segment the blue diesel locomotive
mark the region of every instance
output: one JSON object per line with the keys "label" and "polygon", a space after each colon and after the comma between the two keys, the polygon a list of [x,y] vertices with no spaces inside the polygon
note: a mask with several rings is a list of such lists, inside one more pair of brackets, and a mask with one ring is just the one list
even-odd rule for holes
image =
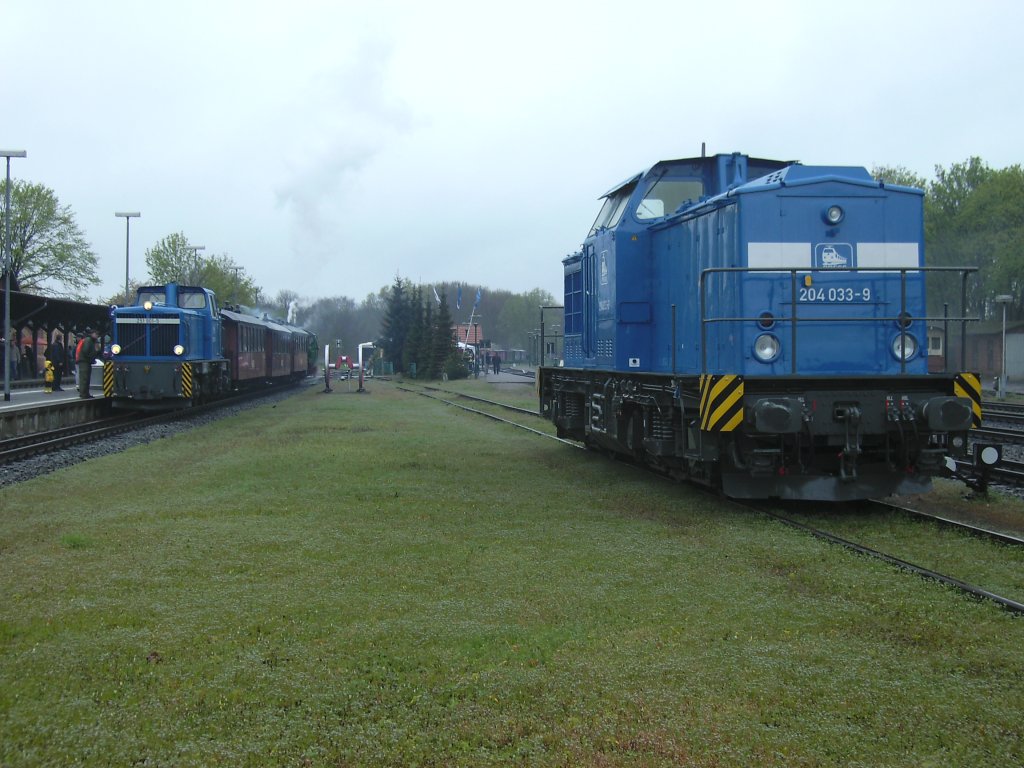
{"label": "blue diesel locomotive", "polygon": [[[940,269],[924,267],[922,190],[879,183],[863,168],[810,166],[732,154],[660,162],[610,190],[580,251],[564,259],[564,366],[538,370],[540,409],[565,436],[648,463],[672,475],[719,487],[730,497],[818,500],[847,500],[926,491],[949,455],[965,455],[968,430],[982,419],[979,376],[967,372],[927,373],[925,275]],[[937,320],[962,329],[968,318],[960,315]],[[948,268],[966,283],[968,270]]]}
{"label": "blue diesel locomotive", "polygon": [[174,284],[139,288],[135,305],[111,310],[112,330],[111,359],[104,364],[103,390],[116,409],[157,410],[186,407],[222,397],[241,388],[304,378],[315,370],[316,335],[292,325],[235,309],[219,308],[214,292],[204,288]]}

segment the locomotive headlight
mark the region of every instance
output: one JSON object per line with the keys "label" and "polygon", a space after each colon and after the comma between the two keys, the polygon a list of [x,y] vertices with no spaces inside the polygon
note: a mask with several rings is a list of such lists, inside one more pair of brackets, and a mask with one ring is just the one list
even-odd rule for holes
{"label": "locomotive headlight", "polygon": [[915,337],[910,334],[905,333],[896,335],[891,342],[891,351],[894,357],[898,360],[910,360],[914,358],[918,351],[918,343]]}
{"label": "locomotive headlight", "polygon": [[146,311],[148,311],[152,310],[153,306],[153,302],[149,300],[148,300],[144,302],[143,306]]}
{"label": "locomotive headlight", "polygon": [[767,363],[772,361],[778,357],[781,347],[777,338],[771,334],[761,334],[755,340],[753,348],[754,355],[760,362]]}
{"label": "locomotive headlight", "polygon": [[111,347],[111,354],[116,355],[120,354],[121,350],[121,346],[118,344],[113,344]]}
{"label": "locomotive headlight", "polygon": [[837,205],[832,205],[827,208],[824,213],[825,222],[831,225],[838,225],[843,219],[845,214],[842,208]]}
{"label": "locomotive headlight", "polygon": [[173,350],[174,354],[178,356],[182,356],[186,350],[181,344],[173,346]]}

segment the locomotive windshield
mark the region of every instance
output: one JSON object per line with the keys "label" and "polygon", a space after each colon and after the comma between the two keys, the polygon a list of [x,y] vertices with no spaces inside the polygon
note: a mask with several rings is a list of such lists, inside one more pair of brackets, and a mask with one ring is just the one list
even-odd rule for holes
{"label": "locomotive windshield", "polygon": [[602,207],[592,227],[588,236],[594,234],[601,229],[614,227],[618,224],[627,205],[629,197],[636,185],[630,184],[619,189],[605,197]]}
{"label": "locomotive windshield", "polygon": [[698,200],[703,194],[703,184],[700,180],[688,179],[663,179],[654,184],[647,192],[635,211],[636,218],[642,220],[657,218],[674,213],[685,202]]}
{"label": "locomotive windshield", "polygon": [[[204,309],[207,305],[206,293],[201,290],[191,290],[183,289],[178,292],[177,306],[186,309]],[[141,290],[138,295],[137,305],[142,306],[148,301],[155,305],[167,305],[167,293],[163,290]]]}
{"label": "locomotive windshield", "polygon": [[200,291],[180,291],[178,298],[178,306],[185,309],[202,309],[206,307],[206,296],[204,292]]}
{"label": "locomotive windshield", "polygon": [[166,304],[166,295],[164,291],[140,291],[138,295],[137,304],[141,306],[145,304],[147,301],[156,304]]}

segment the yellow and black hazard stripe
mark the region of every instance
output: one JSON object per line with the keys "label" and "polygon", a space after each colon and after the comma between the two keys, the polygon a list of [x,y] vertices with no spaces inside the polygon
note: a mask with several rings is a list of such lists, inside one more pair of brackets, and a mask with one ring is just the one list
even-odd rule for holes
{"label": "yellow and black hazard stripe", "polygon": [[744,385],[742,377],[735,375],[705,375],[700,376],[700,429],[709,432],[727,432],[735,430],[743,421],[743,405]]}
{"label": "yellow and black hazard stripe", "polygon": [[184,398],[191,399],[193,394],[193,373],[191,364],[187,362],[182,364],[181,371],[181,393]]}
{"label": "yellow and black hazard stripe", "polygon": [[105,397],[112,397],[114,392],[114,365],[112,361],[105,361],[103,366],[102,387],[103,393]]}
{"label": "yellow and black hazard stripe", "polygon": [[982,389],[979,376],[974,373],[961,373],[956,375],[953,384],[953,392],[956,397],[968,398],[972,404],[972,425],[975,429],[981,426],[982,418]]}

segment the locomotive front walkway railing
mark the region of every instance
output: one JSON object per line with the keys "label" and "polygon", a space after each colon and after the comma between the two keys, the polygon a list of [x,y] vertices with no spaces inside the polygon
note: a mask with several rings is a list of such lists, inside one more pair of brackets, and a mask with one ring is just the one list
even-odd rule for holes
{"label": "locomotive front walkway railing", "polygon": [[[700,319],[701,323],[701,373],[708,373],[707,359],[708,355],[707,342],[709,324],[722,323],[764,322],[763,316],[743,317],[707,317],[707,292],[711,275],[735,273],[739,274],[762,273],[789,274],[792,314],[787,317],[772,316],[772,321],[777,324],[790,323],[791,339],[791,374],[797,374],[798,329],[800,325],[831,322],[876,323],[880,321],[893,321],[900,328],[900,372],[906,373],[907,355],[905,351],[908,314],[906,310],[907,292],[907,275],[921,273],[958,273],[961,277],[960,316],[924,317],[911,318],[926,323],[942,322],[944,327],[945,351],[948,347],[948,328],[951,323],[959,323],[961,328],[960,370],[966,369],[966,330],[968,322],[978,322],[979,318],[966,316],[968,276],[978,271],[978,267],[913,267],[913,268],[873,267],[828,268],[818,267],[785,268],[773,267],[732,267],[710,268],[702,271],[699,278]],[[894,316],[873,316],[869,317],[833,316],[799,317],[798,312],[798,276],[814,274],[865,273],[894,274],[898,272],[900,276],[900,312]],[[673,348],[673,373],[675,373],[675,349]],[[675,314],[673,310],[673,338],[675,334]],[[847,306],[863,306],[848,303]],[[863,302],[879,304],[883,302]]]}

